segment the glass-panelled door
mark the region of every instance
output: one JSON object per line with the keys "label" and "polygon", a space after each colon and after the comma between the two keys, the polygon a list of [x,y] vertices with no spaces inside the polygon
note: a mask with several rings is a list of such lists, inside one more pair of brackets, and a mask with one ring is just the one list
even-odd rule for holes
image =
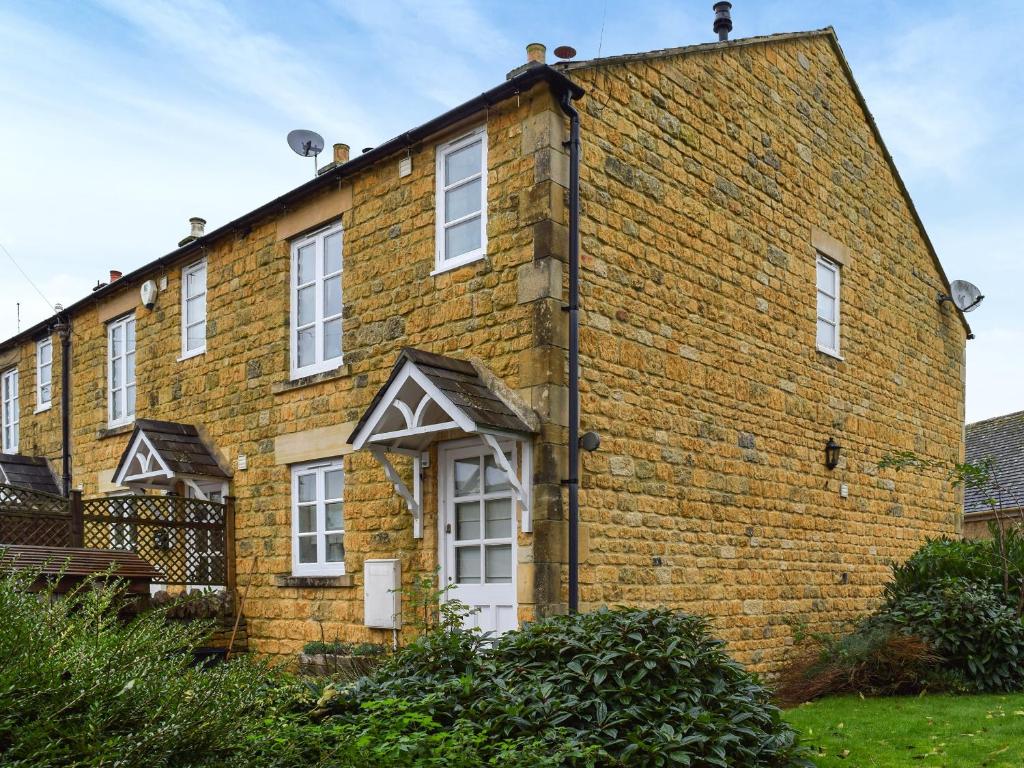
{"label": "glass-panelled door", "polygon": [[[507,476],[498,466],[491,452],[479,444],[456,446],[441,450],[441,514],[440,558],[443,584],[454,586],[448,595],[480,610],[468,618],[468,623],[485,631],[500,634],[517,626],[516,594],[516,506]],[[502,446],[513,467],[517,465],[514,443]]]}

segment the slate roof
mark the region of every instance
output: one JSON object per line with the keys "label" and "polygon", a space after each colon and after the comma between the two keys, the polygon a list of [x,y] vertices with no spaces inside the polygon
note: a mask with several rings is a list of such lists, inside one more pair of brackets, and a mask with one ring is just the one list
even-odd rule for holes
{"label": "slate roof", "polygon": [[[966,425],[966,458],[968,462],[977,462],[990,457],[994,462],[993,471],[995,480],[1001,488],[1004,508],[1011,509],[1024,504],[1024,411],[1021,411]],[[965,492],[964,513],[987,511],[991,508],[984,501],[994,494],[989,490],[967,488]]]}
{"label": "slate roof", "polygon": [[457,407],[480,428],[487,428],[510,432],[531,433],[535,431],[491,388],[486,384],[475,366],[470,362],[413,348],[403,348],[388,379],[378,391],[368,406],[348,439],[350,443],[361,430],[374,410],[384,397],[389,387],[407,362],[411,362]]}
{"label": "slate roof", "polygon": [[61,491],[46,459],[42,457],[36,457],[13,454],[0,454],[0,481],[11,485],[52,494],[59,495]]}
{"label": "slate roof", "polygon": [[145,419],[136,419],[135,428],[116,469],[114,475],[118,476],[123,466],[129,459],[129,453],[138,433],[142,431],[172,473],[179,475],[188,475],[210,477],[230,477],[219,464],[211,451],[201,438],[195,426],[186,424]]}

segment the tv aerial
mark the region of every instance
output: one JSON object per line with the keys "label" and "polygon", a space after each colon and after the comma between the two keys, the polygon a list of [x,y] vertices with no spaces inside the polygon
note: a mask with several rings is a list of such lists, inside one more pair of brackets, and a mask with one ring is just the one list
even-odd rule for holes
{"label": "tv aerial", "polygon": [[325,143],[323,137],[313,131],[301,129],[296,129],[288,133],[287,138],[288,145],[297,154],[304,157],[308,157],[312,156],[314,159],[314,175],[316,175],[317,169],[317,157],[324,147]]}
{"label": "tv aerial", "polygon": [[946,301],[950,301],[959,309],[965,313],[972,311],[978,307],[985,297],[981,293],[979,288],[970,282],[963,280],[954,280],[950,285],[950,294],[939,293],[937,298],[940,304]]}

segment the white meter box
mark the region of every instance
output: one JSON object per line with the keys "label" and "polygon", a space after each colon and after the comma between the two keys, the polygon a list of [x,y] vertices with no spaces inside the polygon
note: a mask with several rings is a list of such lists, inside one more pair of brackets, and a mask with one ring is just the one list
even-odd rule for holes
{"label": "white meter box", "polygon": [[401,629],[401,568],[400,561],[396,559],[364,560],[364,624],[369,627],[383,629]]}

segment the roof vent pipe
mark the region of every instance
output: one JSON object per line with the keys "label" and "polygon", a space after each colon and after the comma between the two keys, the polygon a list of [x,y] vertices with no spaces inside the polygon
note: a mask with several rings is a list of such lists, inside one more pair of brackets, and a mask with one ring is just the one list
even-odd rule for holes
{"label": "roof vent pipe", "polygon": [[714,3],[713,8],[715,14],[715,18],[713,26],[713,31],[718,34],[720,42],[728,40],[729,34],[733,27],[730,11],[732,4],[729,2],[722,1]]}
{"label": "roof vent pipe", "polygon": [[205,235],[205,230],[206,220],[199,217],[193,217],[189,219],[191,227],[190,236],[197,239]]}

